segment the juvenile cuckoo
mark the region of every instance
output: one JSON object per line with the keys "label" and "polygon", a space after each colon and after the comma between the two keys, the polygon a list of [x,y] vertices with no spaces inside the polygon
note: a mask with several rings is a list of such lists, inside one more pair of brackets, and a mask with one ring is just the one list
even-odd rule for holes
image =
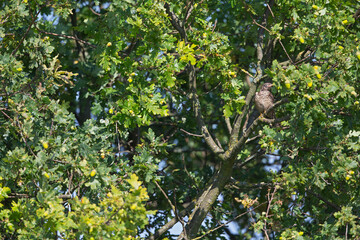
{"label": "juvenile cuckoo", "polygon": [[[274,97],[270,90],[273,85],[274,84],[268,83],[264,83],[260,90],[260,91],[255,93],[255,106],[261,115],[262,114],[270,108],[274,103]],[[275,118],[275,115],[273,110],[269,110],[271,111],[266,113],[266,117],[273,118]]]}

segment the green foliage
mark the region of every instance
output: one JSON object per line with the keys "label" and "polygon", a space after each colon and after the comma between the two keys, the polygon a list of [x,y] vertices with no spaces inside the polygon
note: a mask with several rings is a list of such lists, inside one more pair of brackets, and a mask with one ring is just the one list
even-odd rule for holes
{"label": "green foliage", "polygon": [[[259,234],[266,239],[334,239],[355,238],[360,235],[359,213],[360,145],[359,76],[360,56],[359,1],[322,0],[236,1],[168,1],[160,0],[126,1],[12,0],[0,2],[0,239],[129,239],[150,238],[150,232],[167,227],[168,218],[183,219],[182,210],[187,210],[188,221],[181,221],[190,229],[198,223],[192,221],[202,214],[209,217],[199,220],[196,236],[205,239],[221,239],[226,234],[233,238],[251,238]],[[275,100],[288,99],[273,109],[279,122],[267,121],[254,110],[253,97],[263,82],[272,82]],[[235,223],[239,230],[234,234],[220,224],[229,221]],[[192,216],[191,212],[202,206],[204,201],[210,208]],[[219,192],[203,200],[209,189]],[[175,238],[168,230],[160,238]],[[226,168],[225,175],[217,175]]]}
{"label": "green foliage", "polygon": [[130,185],[127,190],[119,190],[114,185],[104,198],[97,203],[91,203],[87,197],[82,197],[80,201],[79,197],[69,200],[65,206],[62,199],[56,197],[56,191],[39,193],[36,199],[25,200],[21,200],[17,202],[12,202],[11,211],[7,210],[2,210],[0,214],[6,233],[13,234],[17,233],[18,239],[40,238],[49,239],[58,236],[64,239],[77,239],[84,237],[88,239],[101,237],[105,239],[135,239],[139,227],[144,227],[148,221],[146,214],[154,213],[146,210],[142,203],[148,199],[148,196],[145,188],[141,187],[141,183],[134,173],[127,181]]}

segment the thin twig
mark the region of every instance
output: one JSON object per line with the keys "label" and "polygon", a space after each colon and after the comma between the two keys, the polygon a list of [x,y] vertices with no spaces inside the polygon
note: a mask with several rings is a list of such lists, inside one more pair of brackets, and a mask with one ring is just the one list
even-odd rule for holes
{"label": "thin twig", "polygon": [[71,188],[73,176],[73,172],[74,171],[70,170],[69,182],[68,187],[68,192],[71,196],[71,192],[72,188]]}
{"label": "thin twig", "polygon": [[67,35],[54,33],[48,32],[41,30],[38,28],[37,29],[38,31],[45,34],[54,36],[59,37],[61,37],[74,40],[87,45],[93,48],[96,48],[96,45],[94,45],[86,41],[85,41],[73,36],[69,36]]}
{"label": "thin twig", "polygon": [[248,143],[252,141],[257,139],[257,138],[261,137],[261,135],[257,135],[253,137],[246,140],[245,143]]}
{"label": "thin twig", "polygon": [[101,14],[97,13],[93,8],[89,6],[89,8],[91,11],[93,13],[98,16],[101,16]]}
{"label": "thin twig", "polygon": [[306,189],[306,193],[307,192],[319,199],[326,203],[326,204],[330,206],[338,211],[342,210],[341,209],[339,206],[329,201],[325,198],[320,195],[321,194],[316,193],[309,189]]}
{"label": "thin twig", "polygon": [[[282,39],[278,39],[280,44],[282,47],[284,51],[291,63],[293,63],[293,61],[287,52],[287,51],[284,46],[281,40]],[[271,31],[265,27],[255,21],[255,19],[253,19],[253,23],[258,26],[262,28],[270,33],[271,33]]]}
{"label": "thin twig", "polygon": [[204,95],[208,94],[216,89],[220,86],[221,86],[221,82],[219,82],[215,87],[204,93]]}
{"label": "thin twig", "polygon": [[119,135],[120,134],[118,130],[118,123],[117,121],[115,125],[116,127],[116,135],[117,141],[118,145],[117,143],[118,147],[117,145],[118,149],[118,153],[120,157],[121,151],[121,146],[120,142]]}
{"label": "thin twig", "polygon": [[[264,188],[267,187],[281,186],[280,185],[279,183],[268,183],[262,182],[257,184],[240,183],[232,183],[231,186],[232,187],[238,190],[241,190],[245,188],[248,189]],[[239,185],[241,186],[236,186]]]}
{"label": "thin twig", "polygon": [[180,127],[180,131],[181,131],[191,136],[199,137],[203,137],[203,135],[195,134],[188,132],[185,130],[181,128]]}
{"label": "thin twig", "polygon": [[184,154],[182,154],[182,159],[184,167],[184,170],[185,172],[188,176],[193,182],[195,187],[196,187],[197,191],[199,191],[199,189],[197,185],[195,180],[188,171],[186,165]]}
{"label": "thin twig", "polygon": [[253,110],[250,114],[250,110],[249,110],[246,115],[245,121],[243,125],[243,130],[241,131],[245,132],[246,131],[246,127],[247,127],[250,115],[251,115],[255,112]]}
{"label": "thin twig", "polygon": [[213,33],[215,29],[217,24],[217,18],[214,23],[213,29],[212,31]]}
{"label": "thin twig", "polygon": [[240,169],[241,168],[247,164],[254,159],[265,154],[265,151],[262,150],[262,151],[256,153],[252,155],[247,158],[242,162],[238,165],[235,166],[235,167]]}
{"label": "thin twig", "polygon": [[[180,220],[179,214],[178,216],[177,210],[175,206],[175,205],[172,204],[171,200],[170,200],[165,192],[158,183],[157,181],[154,181],[156,185],[162,193],[167,200],[169,204],[174,212],[175,216],[178,221],[182,222],[183,228],[185,231],[185,227],[183,222],[181,218]],[[186,238],[186,234],[185,232],[185,236]]]}
{"label": "thin twig", "polygon": [[[275,193],[277,189],[278,188],[274,187],[274,190],[270,198],[270,188],[267,195],[268,197],[268,204],[266,213],[265,218],[269,217],[270,208],[271,206],[271,202],[273,201]],[[269,240],[270,239],[268,235],[266,227],[267,223],[266,218],[265,220],[264,228],[263,230],[265,234],[267,240]]]}
{"label": "thin twig", "polygon": [[262,28],[270,33],[271,33],[271,31],[265,27],[258,23],[257,23],[255,19],[253,19],[253,23],[258,26]]}
{"label": "thin twig", "polygon": [[[36,14],[37,15],[33,17],[32,21],[26,31],[22,38],[19,42],[19,43],[16,48],[12,51],[11,55],[15,55],[15,54],[20,46],[21,45],[28,34],[32,26],[35,22],[37,18],[37,17],[40,13],[42,9],[42,6]],[[46,4],[44,5],[47,5],[47,1]]]}
{"label": "thin twig", "polygon": [[273,18],[275,18],[274,13],[273,13],[271,8],[269,4],[267,4],[267,6]]}
{"label": "thin twig", "polygon": [[287,56],[291,63],[293,64],[293,61],[287,52],[287,51],[284,46],[280,38],[279,41],[279,42]]}
{"label": "thin twig", "polygon": [[193,239],[193,240],[197,240],[202,238],[211,233],[212,232],[213,232],[224,226],[237,219],[255,210],[261,206],[267,203],[268,202],[263,202],[265,203],[262,203],[255,207],[245,212],[240,214],[232,219],[228,221],[223,224],[222,224],[215,228],[210,230],[204,234],[200,236]]}
{"label": "thin twig", "polygon": [[174,213],[175,215],[176,213],[175,214],[176,209],[175,207],[172,203],[171,200],[170,200],[165,192],[158,183],[159,182],[155,181],[154,182],[159,189],[167,200],[172,209],[173,209]]}
{"label": "thin twig", "polygon": [[1,20],[0,23],[1,25],[7,22],[7,20],[11,14],[7,14],[4,19],[5,20]]}
{"label": "thin twig", "polygon": [[269,119],[263,117],[259,119],[259,121],[264,122],[269,124],[274,123],[278,123],[284,121],[286,121],[290,119],[290,115],[288,115],[281,118]]}
{"label": "thin twig", "polygon": [[[183,219],[178,215],[176,201],[176,189],[174,189],[174,193],[173,198],[174,196],[174,203],[176,212],[175,210],[174,212],[175,216],[180,222],[182,226],[183,230],[185,230],[185,223]],[[186,231],[183,232],[185,232],[184,237],[185,240],[188,240],[188,237]]]}
{"label": "thin twig", "polygon": [[187,7],[186,5],[186,13],[182,23],[182,26],[185,26],[185,24],[190,16],[193,10],[193,2],[195,1],[191,0],[189,4],[188,5]]}
{"label": "thin twig", "polygon": [[53,128],[54,125],[52,124],[54,123],[52,118],[51,124],[49,136],[53,135],[52,134]]}
{"label": "thin twig", "polygon": [[253,78],[256,78],[254,76],[244,69],[240,68],[240,70],[249,76]]}
{"label": "thin twig", "polygon": [[[147,239],[152,240],[158,239],[163,233],[164,233],[172,227],[178,222],[177,218],[173,218],[154,233],[154,234]],[[178,216],[182,217],[186,215],[190,212],[190,210],[194,208],[195,204],[195,200],[187,204],[183,204],[183,206],[185,209],[179,212],[178,215]],[[185,206],[186,205],[188,206]]]}

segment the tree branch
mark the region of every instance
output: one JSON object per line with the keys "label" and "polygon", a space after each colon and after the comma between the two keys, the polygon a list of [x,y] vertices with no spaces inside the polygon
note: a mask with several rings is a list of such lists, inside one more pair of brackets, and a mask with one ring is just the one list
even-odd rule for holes
{"label": "tree branch", "polygon": [[[246,99],[247,103],[244,107],[242,117],[238,118],[235,122],[232,134],[232,140],[229,145],[229,149],[224,153],[222,152],[218,152],[217,146],[213,139],[210,135],[202,119],[200,111],[200,103],[197,95],[196,94],[196,85],[195,70],[194,66],[190,65],[189,78],[191,97],[193,100],[195,115],[200,126],[205,140],[212,150],[219,154],[218,156],[222,159],[219,170],[214,174],[209,183],[199,198],[193,211],[189,217],[189,221],[186,227],[186,233],[183,231],[177,239],[184,239],[187,234],[192,238],[196,235],[204,219],[219,195],[230,178],[233,170],[233,166],[239,152],[243,146],[250,133],[254,127],[253,123],[238,141],[237,138],[241,126],[242,118],[249,107],[252,99],[254,97],[256,90],[256,83],[263,78],[262,70],[260,64],[262,61],[263,55],[262,44],[264,36],[262,28],[259,31],[257,52],[258,58],[257,74],[250,89]],[[265,23],[269,11],[266,8],[264,15],[264,19]],[[273,0],[270,0],[270,4],[273,4]]]}
{"label": "tree branch", "polygon": [[[243,146],[248,137],[252,131],[261,119],[260,116],[253,121],[238,141],[234,142],[234,144],[229,146],[229,148],[224,154],[223,158],[226,159],[231,159],[235,157],[239,152]],[[271,111],[274,108],[280,105],[289,101],[287,98],[285,98],[277,102],[266,111],[262,114],[265,115],[266,115],[266,113]]]}
{"label": "tree branch", "polygon": [[185,31],[184,27],[179,19],[176,15],[176,14],[171,11],[168,3],[165,3],[164,5],[166,12],[170,18],[172,25],[179,33],[182,39],[186,42],[187,42],[186,32]]}
{"label": "tree branch", "polygon": [[231,222],[251,212],[255,210],[263,205],[267,203],[268,202],[264,202],[255,207],[250,209],[247,211],[238,215],[232,219],[222,224],[217,227],[214,227],[216,228],[210,230],[204,234],[200,236],[193,239],[193,240],[197,240],[202,238],[211,233],[212,232],[213,232],[225,226]]}
{"label": "tree branch", "polygon": [[342,210],[341,209],[339,206],[329,201],[325,198],[309,189],[307,189],[306,192],[310,193],[312,195],[320,200],[321,200],[326,203],[326,204],[330,206],[338,211]]}
{"label": "tree branch", "polygon": [[[34,196],[26,194],[14,193],[10,193],[7,198],[13,199],[28,198],[34,198],[37,196]],[[61,199],[72,199],[72,196],[70,195],[57,195],[59,196],[55,196]]]}
{"label": "tree branch", "polygon": [[264,32],[264,28],[266,29],[267,28],[261,26],[266,26],[268,16],[270,11],[270,6],[274,5],[274,0],[270,0],[269,4],[267,4],[268,8],[265,11],[263,15],[263,20],[261,25],[257,24],[257,22],[253,19],[254,23],[260,26],[258,33],[258,38],[257,45],[256,49],[258,62],[256,70],[256,76],[253,81],[254,82],[250,83],[250,88],[245,100],[246,102],[245,106],[243,107],[241,116],[237,118],[234,124],[233,130],[231,134],[230,140],[229,147],[234,145],[234,144],[238,139],[242,121],[245,115],[250,107],[250,104],[255,94],[256,90],[256,85],[259,80],[263,77],[263,72],[261,67],[261,63],[263,58],[263,50]]}
{"label": "tree branch", "polygon": [[[42,8],[41,6],[39,10],[33,18],[32,21],[28,27],[25,33],[19,42],[19,43],[15,49],[13,50],[11,54],[12,56],[15,55],[15,54],[20,46],[21,45],[28,34],[32,26],[35,22],[42,9]],[[44,4],[47,5],[47,2]]]}
{"label": "tree branch", "polygon": [[[150,235],[149,240],[154,240],[158,238],[167,231],[175,225],[178,221],[178,220],[175,216],[174,218],[169,221],[169,222],[164,225],[154,233],[155,234],[151,236]],[[184,210],[183,210],[178,213],[178,217],[182,218],[183,217],[190,213],[191,209],[193,209],[195,205],[195,202],[193,201],[187,206],[186,206]]]}
{"label": "tree branch", "polygon": [[241,123],[245,115],[250,107],[251,102],[255,94],[256,90],[256,85],[252,83],[251,83],[249,91],[245,99],[245,104],[242,110],[242,114],[235,119],[235,122],[231,133],[229,145],[230,146],[234,145],[235,142],[237,142],[239,136],[241,125]]}
{"label": "tree branch", "polygon": [[230,119],[229,117],[225,117],[225,122],[228,130],[231,135],[232,132],[232,128],[231,124]]}
{"label": "tree branch", "polygon": [[180,127],[180,131],[181,131],[191,136],[199,137],[203,137],[203,135],[195,134],[188,132],[185,130],[181,128]]}
{"label": "tree branch", "polygon": [[[199,127],[206,142],[213,152],[217,154],[219,153],[223,153],[224,151],[221,146],[217,144],[218,140],[213,138],[210,133],[203,119],[200,102],[197,94],[196,81],[196,70],[194,66],[189,63],[187,67],[188,74],[189,78],[189,86],[190,92],[189,97],[193,103],[193,111],[194,111],[198,126]],[[178,30],[180,34],[182,39],[187,43],[187,39],[186,34],[184,27],[177,16],[172,12],[170,11],[170,7],[168,3],[165,3],[164,8],[165,6],[166,12],[170,17],[170,20],[174,28]]]}
{"label": "tree branch", "polygon": [[[203,136],[206,142],[213,152],[217,154],[219,153],[223,153],[224,151],[221,146],[216,143],[210,133],[203,119],[200,102],[198,96],[196,92],[196,77],[195,68],[193,65],[189,64],[188,66],[189,70],[189,76],[190,98],[193,102],[193,111],[194,111],[198,126],[201,130]],[[219,142],[218,139],[217,142]]]}
{"label": "tree branch", "polygon": [[53,35],[51,36],[61,37],[74,40],[81,43],[89,46],[93,48],[96,48],[97,46],[90,43],[86,41],[85,41],[73,36],[70,36],[62,34],[53,33],[44,31],[38,28],[37,29],[38,31],[47,35]]}

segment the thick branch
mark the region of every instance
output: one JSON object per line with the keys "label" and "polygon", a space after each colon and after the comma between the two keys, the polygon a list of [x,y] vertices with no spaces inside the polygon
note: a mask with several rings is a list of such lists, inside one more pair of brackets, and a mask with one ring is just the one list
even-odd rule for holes
{"label": "thick branch", "polygon": [[[237,118],[234,124],[231,135],[230,139],[230,143],[229,146],[232,146],[238,139],[241,126],[241,125],[243,118],[249,109],[250,108],[250,104],[255,94],[256,90],[256,85],[258,81],[262,78],[263,78],[263,72],[261,67],[261,63],[263,59],[263,54],[264,28],[260,27],[258,32],[257,47],[257,58],[258,62],[256,70],[257,71],[256,76],[253,81],[254,82],[249,82],[250,86],[249,92],[248,93],[246,97],[246,103],[243,109],[242,108],[242,113],[240,117]],[[267,5],[268,7],[265,11],[264,13],[262,22],[262,26],[266,26],[268,16],[270,12],[270,6],[274,5],[274,0],[270,0],[269,4]],[[254,23],[256,23],[257,22],[253,19]]]}
{"label": "thick branch", "polygon": [[232,128],[231,124],[230,119],[229,117],[225,117],[225,122],[228,130],[231,135],[232,132]]}
{"label": "thick branch", "polygon": [[[203,221],[219,195],[222,192],[225,185],[229,180],[232,174],[233,166],[238,154],[243,146],[250,133],[253,129],[258,120],[252,124],[238,141],[237,140],[242,119],[241,118],[236,120],[232,133],[233,144],[229,144],[229,149],[224,153],[220,153],[219,156],[223,161],[221,163],[220,168],[214,175],[196,203],[196,206],[192,213],[189,217],[189,221],[186,227],[186,233],[182,232],[178,239],[184,239],[185,235],[187,235],[191,238],[195,237]],[[196,94],[196,85],[195,70],[193,66],[190,66],[189,76],[190,82],[190,90],[194,105],[194,109],[196,117],[204,135],[204,137],[210,147],[216,151],[216,144],[210,135],[202,119],[200,112],[200,105],[199,100]],[[247,104],[244,110],[248,110],[252,99],[255,94],[256,88],[256,84],[263,76],[260,64],[262,61],[263,55],[262,50],[264,34],[262,29],[260,29],[258,39],[258,50],[257,48],[258,59],[257,74],[249,91],[247,98]],[[268,9],[265,10],[264,18],[267,18],[268,13]],[[273,4],[273,0],[271,0],[269,5]]]}
{"label": "thick branch", "polygon": [[[217,172],[211,179],[208,185],[203,192],[199,198],[196,202],[196,206],[193,211],[189,217],[189,221],[186,227],[186,231],[191,238],[195,237],[203,221],[206,216],[219,195],[230,178],[232,174],[233,166],[235,158],[231,159],[227,159],[221,162],[220,168]],[[184,239],[184,233],[182,233],[178,239]]]}
{"label": "thick branch", "polygon": [[339,206],[329,201],[324,197],[321,196],[321,195],[314,192],[309,189],[307,189],[306,192],[307,192],[314,196],[320,200],[321,200],[327,204],[329,206],[330,206],[338,211],[342,210],[341,209]]}
{"label": "thick branch", "polygon": [[200,239],[204,237],[212,232],[213,232],[225,226],[231,222],[251,212],[256,210],[258,208],[267,203],[268,202],[263,202],[265,203],[262,203],[258,205],[257,206],[250,209],[249,210],[238,215],[232,219],[216,227],[215,228],[210,230],[201,236],[195,238],[194,240],[196,240]]}
{"label": "thick branch", "polygon": [[195,68],[193,65],[189,64],[188,69],[189,67],[189,77],[190,95],[190,99],[192,99],[193,103],[193,108],[197,122],[198,126],[201,130],[203,136],[206,142],[211,149],[214,153],[223,153],[224,151],[214,140],[205,124],[201,111],[201,107],[200,102],[198,96],[196,92],[196,77]]}
{"label": "thick branch", "polygon": [[[178,218],[175,217],[167,223],[155,232],[154,235],[150,236],[149,239],[150,240],[154,240],[158,238],[164,233],[171,228],[178,222]],[[185,216],[194,208],[195,204],[194,202],[191,202],[186,208],[178,213],[178,217],[181,218]]]}
{"label": "thick branch", "polygon": [[256,85],[252,83],[251,83],[249,91],[245,99],[245,105],[242,110],[242,114],[236,118],[231,134],[229,146],[232,146],[238,139],[241,126],[241,125],[243,118],[249,109],[250,107],[251,102],[255,94],[256,90]]}
{"label": "thick branch", "polygon": [[[237,155],[240,151],[252,131],[258,123],[260,120],[264,119],[259,117],[255,119],[246,130],[238,141],[237,141],[232,145],[229,148],[224,154],[223,158],[226,159],[231,159],[237,156]],[[286,98],[283,99],[277,102],[266,111],[262,114],[265,115],[266,115],[267,112],[269,112],[276,107],[284,103],[288,102],[288,99]]]}
{"label": "thick branch", "polygon": [[273,123],[278,123],[284,121],[286,121],[290,119],[290,116],[285,116],[285,117],[273,119],[261,118],[260,121],[263,122],[270,124]]}
{"label": "thick branch", "polygon": [[[200,129],[203,137],[208,145],[214,153],[221,153],[225,151],[215,142],[220,142],[216,139],[214,140],[205,124],[201,111],[201,107],[199,99],[197,94],[196,81],[196,71],[194,66],[189,63],[187,69],[188,69],[189,83],[190,94],[188,95],[193,102],[193,108],[197,122],[198,126]],[[178,18],[174,13],[170,11],[170,7],[168,3],[165,3],[164,8],[165,6],[166,12],[170,17],[170,20],[174,28],[178,30],[181,36],[186,44],[187,40],[186,33],[183,25]]]}
{"label": "thick branch", "polygon": [[186,42],[187,41],[186,34],[184,27],[182,23],[178,17],[177,17],[175,13],[173,13],[170,9],[170,7],[168,3],[165,3],[164,5],[166,12],[170,18],[172,25],[180,34],[181,38]]}

